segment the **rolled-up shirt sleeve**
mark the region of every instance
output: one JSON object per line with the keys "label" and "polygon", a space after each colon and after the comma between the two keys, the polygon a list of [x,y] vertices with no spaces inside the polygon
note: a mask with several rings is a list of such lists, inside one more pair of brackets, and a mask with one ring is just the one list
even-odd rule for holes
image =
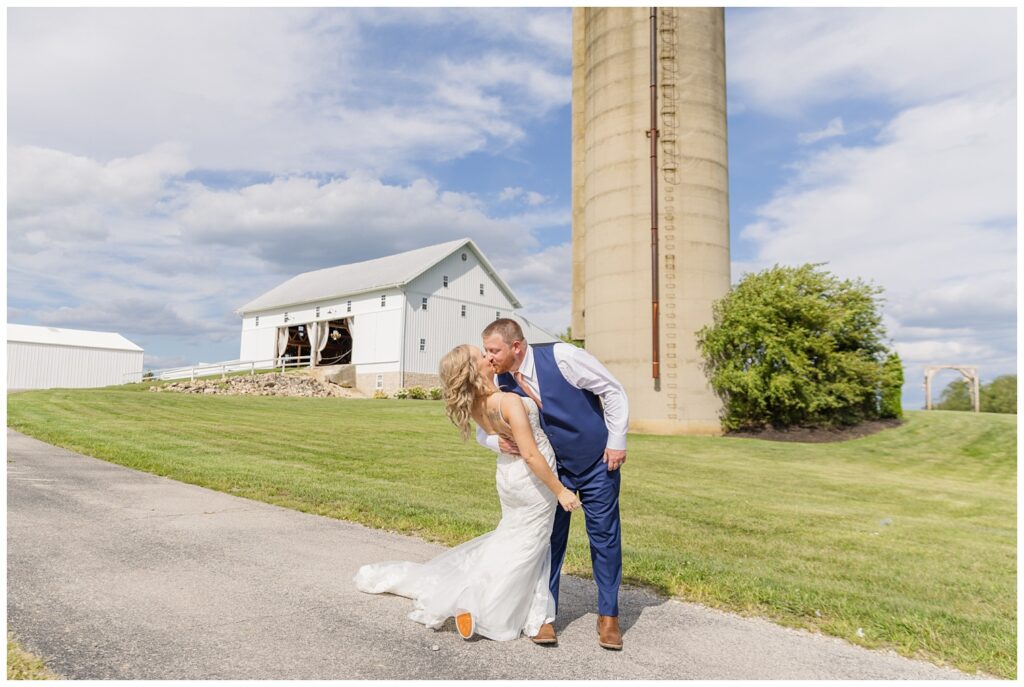
{"label": "rolled-up shirt sleeve", "polygon": [[586,351],[566,343],[558,343],[554,348],[556,362],[566,381],[577,388],[585,389],[598,396],[602,401],[605,423],[609,433],[606,448],[625,451],[628,426],[628,400],[623,387],[599,360]]}
{"label": "rolled-up shirt sleeve", "polygon": [[496,435],[488,435],[478,424],[476,431],[476,438],[478,443],[483,446],[490,449],[496,453],[500,453],[499,442],[499,437]]}

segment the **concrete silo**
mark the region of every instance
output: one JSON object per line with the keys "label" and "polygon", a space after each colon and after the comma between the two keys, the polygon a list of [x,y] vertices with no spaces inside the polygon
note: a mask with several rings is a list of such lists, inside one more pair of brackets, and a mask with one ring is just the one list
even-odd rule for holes
{"label": "concrete silo", "polygon": [[[718,434],[720,403],[708,385],[695,344],[695,332],[710,321],[712,303],[725,295],[730,285],[724,15],[722,8],[659,8],[653,16],[650,8],[573,8],[573,332],[624,384],[630,399],[631,430],[663,434]],[[657,128],[656,145],[652,151],[649,131]],[[652,117],[651,90],[656,96]],[[652,66],[657,74],[652,90]]]}

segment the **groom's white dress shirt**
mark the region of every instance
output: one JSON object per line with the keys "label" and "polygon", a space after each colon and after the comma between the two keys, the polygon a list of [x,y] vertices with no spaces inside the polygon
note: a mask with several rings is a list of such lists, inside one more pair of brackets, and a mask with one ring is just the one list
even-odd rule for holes
{"label": "groom's white dress shirt", "polygon": [[[563,342],[556,342],[553,347],[553,354],[558,368],[568,383],[576,388],[590,391],[601,399],[608,436],[606,448],[616,450],[625,450],[628,425],[628,402],[624,389],[600,361],[583,349]],[[527,345],[526,355],[519,369],[525,381],[543,402],[540,385],[536,370],[532,347]],[[498,435],[487,435],[478,425],[477,430],[477,442],[496,452],[500,452]]]}

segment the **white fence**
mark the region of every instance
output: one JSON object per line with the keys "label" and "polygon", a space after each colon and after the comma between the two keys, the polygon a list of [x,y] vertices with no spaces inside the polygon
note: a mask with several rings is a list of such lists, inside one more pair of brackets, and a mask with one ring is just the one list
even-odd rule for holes
{"label": "white fence", "polygon": [[283,372],[286,368],[309,367],[311,356],[289,356],[259,360],[237,360],[198,365],[190,367],[181,367],[130,373],[125,375],[125,383],[139,383],[146,380],[171,380],[188,378],[192,381],[198,377],[221,375],[224,379],[228,373],[248,371],[253,376],[257,370],[279,369]]}

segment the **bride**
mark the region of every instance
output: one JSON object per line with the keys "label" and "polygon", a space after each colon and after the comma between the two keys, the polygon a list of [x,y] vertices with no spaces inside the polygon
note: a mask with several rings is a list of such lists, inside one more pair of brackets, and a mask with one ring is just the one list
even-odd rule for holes
{"label": "bride", "polygon": [[500,454],[497,459],[496,485],[503,515],[495,530],[445,552],[426,563],[386,562],[362,566],[353,580],[359,590],[369,593],[391,593],[414,599],[414,609],[409,618],[437,630],[453,615],[458,633],[467,640],[475,633],[494,640],[514,640],[522,633],[533,638],[543,624],[554,621],[555,603],[549,588],[550,564],[550,540],[556,503],[569,512],[582,506],[576,494],[562,485],[557,476],[554,453],[540,425],[539,412],[533,400],[511,393],[501,393],[493,383],[494,370],[477,347],[462,344],[448,353],[439,364],[447,415],[466,441],[471,431],[471,418],[486,432],[512,439],[518,446],[522,456]]}

